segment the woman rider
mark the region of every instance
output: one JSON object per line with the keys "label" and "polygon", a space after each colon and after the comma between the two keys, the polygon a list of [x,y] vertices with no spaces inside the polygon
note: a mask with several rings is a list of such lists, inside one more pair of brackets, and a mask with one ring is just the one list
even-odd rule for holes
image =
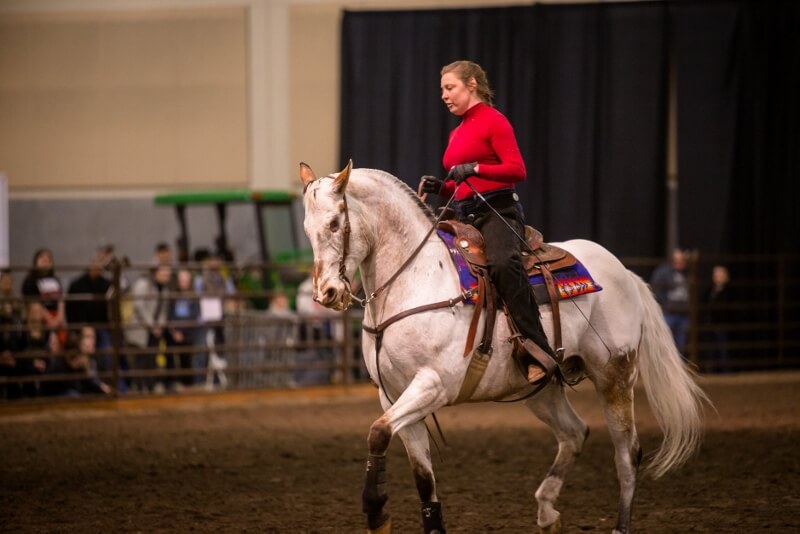
{"label": "woman rider", "polygon": [[544,361],[555,356],[543,331],[535,298],[522,264],[522,243],[507,226],[475,193],[473,189],[477,190],[519,235],[524,235],[524,222],[513,185],[526,179],[526,169],[511,125],[505,116],[493,107],[491,90],[485,73],[479,65],[470,61],[460,60],[444,66],[441,71],[441,97],[451,113],[462,118],[461,123],[451,132],[443,158],[444,167],[449,170],[445,181],[429,176],[423,177],[423,191],[449,197],[455,192],[453,207],[459,220],[474,225],[483,234],[489,274],[524,340],[523,347],[535,357],[528,362],[528,382],[536,383],[546,376],[538,360]]}

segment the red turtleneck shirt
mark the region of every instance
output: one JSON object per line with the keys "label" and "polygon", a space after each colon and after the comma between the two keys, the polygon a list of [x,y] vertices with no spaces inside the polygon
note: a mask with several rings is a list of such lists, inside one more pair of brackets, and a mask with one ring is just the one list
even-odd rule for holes
{"label": "red turtleneck shirt", "polygon": [[[483,103],[478,103],[465,113],[460,124],[450,133],[448,145],[443,157],[443,162],[446,172],[455,165],[473,162],[479,163],[479,176],[469,178],[469,182],[481,193],[509,187],[515,183],[523,181],[526,177],[526,169],[511,125],[505,116],[494,108]],[[455,198],[461,200],[475,195],[467,184],[463,183],[458,186]],[[454,181],[448,179],[439,194],[448,198],[453,193]]]}

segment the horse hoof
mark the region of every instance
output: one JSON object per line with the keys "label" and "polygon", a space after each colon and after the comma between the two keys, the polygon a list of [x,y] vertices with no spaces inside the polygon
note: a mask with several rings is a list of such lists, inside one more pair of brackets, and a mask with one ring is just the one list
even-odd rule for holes
{"label": "horse hoof", "polygon": [[553,523],[545,527],[539,527],[540,534],[560,534],[562,531],[562,525],[560,515]]}
{"label": "horse hoof", "polygon": [[370,529],[366,532],[369,534],[391,534],[391,518],[387,517],[383,524],[375,529]]}

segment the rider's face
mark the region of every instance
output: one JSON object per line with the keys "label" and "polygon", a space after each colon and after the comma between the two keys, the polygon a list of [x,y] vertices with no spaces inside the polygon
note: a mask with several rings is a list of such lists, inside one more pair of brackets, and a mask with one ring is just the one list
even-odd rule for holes
{"label": "rider's face", "polygon": [[458,116],[462,116],[471,107],[478,102],[475,89],[476,85],[474,79],[470,79],[466,85],[455,72],[451,71],[444,74],[441,78],[441,97],[450,112]]}

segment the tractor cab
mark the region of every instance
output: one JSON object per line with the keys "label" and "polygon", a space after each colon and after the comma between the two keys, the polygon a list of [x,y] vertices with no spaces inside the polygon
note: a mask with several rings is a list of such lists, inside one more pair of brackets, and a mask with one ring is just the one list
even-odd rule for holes
{"label": "tractor cab", "polygon": [[294,288],[308,275],[308,265],[311,261],[312,255],[309,247],[303,245],[295,215],[295,203],[297,196],[289,192],[268,190],[260,191],[227,189],[217,190],[176,192],[156,195],[154,201],[157,206],[172,206],[175,211],[180,233],[176,240],[177,259],[181,262],[192,262],[190,251],[191,235],[186,212],[196,206],[213,206],[216,215],[217,235],[214,240],[215,253],[225,259],[229,249],[227,220],[228,208],[230,204],[250,204],[253,210],[253,221],[257,229],[259,255],[262,266],[262,279],[265,289]]}

